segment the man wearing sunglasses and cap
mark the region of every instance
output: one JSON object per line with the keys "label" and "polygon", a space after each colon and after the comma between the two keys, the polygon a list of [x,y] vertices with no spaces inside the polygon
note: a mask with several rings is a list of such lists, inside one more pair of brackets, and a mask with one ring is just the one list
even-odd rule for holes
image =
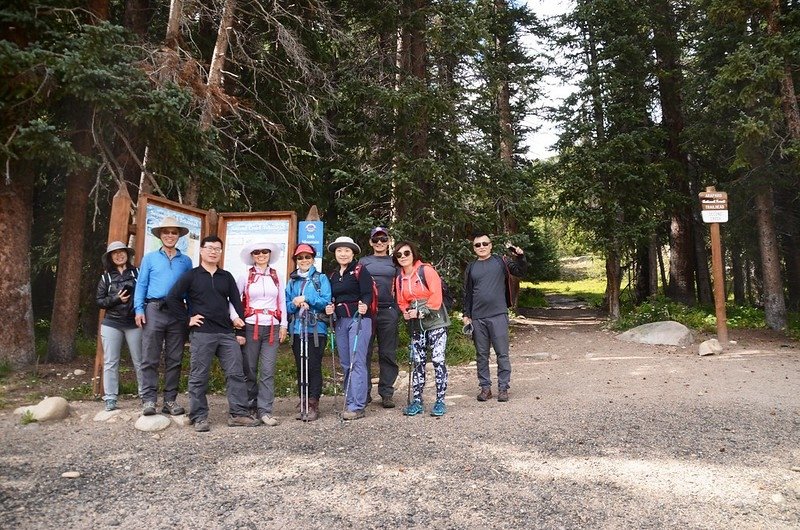
{"label": "man wearing sunglasses and cap", "polygon": [[510,276],[523,277],[527,266],[522,249],[511,245],[508,249],[510,256],[502,256],[492,253],[492,241],[486,233],[477,233],[472,240],[472,247],[478,259],[469,264],[465,274],[463,316],[464,329],[472,329],[472,336],[476,349],[477,373],[480,390],[477,400],[484,402],[493,397],[491,389],[492,384],[489,366],[489,347],[493,345],[497,358],[498,402],[509,401],[508,391],[510,384],[511,368],[509,356],[509,324],[508,309],[511,305],[511,291]]}
{"label": "man wearing sunglasses and cap", "polygon": [[177,248],[178,240],[189,233],[188,228],[180,225],[176,218],[167,215],[150,232],[161,241],[161,248],[146,254],[142,259],[137,287],[134,293],[135,322],[142,330],[142,358],[141,363],[142,385],[140,392],[143,405],[143,415],[155,415],[158,390],[158,370],[161,363],[162,348],[165,360],[163,413],[174,415],[184,415],[184,409],[176,403],[186,332],[185,323],[176,319],[165,310],[165,299],[171,288],[182,275],[193,268],[192,260]]}
{"label": "man wearing sunglasses and cap", "polygon": [[379,226],[372,229],[370,235],[370,244],[374,254],[360,258],[359,263],[370,272],[378,287],[378,313],[374,318],[374,329],[369,341],[367,359],[368,381],[368,393],[367,402],[371,402],[371,366],[373,347],[377,337],[378,349],[379,375],[378,392],[382,399],[382,408],[394,408],[395,404],[393,400],[394,384],[398,374],[398,366],[396,360],[396,353],[399,341],[398,332],[399,313],[392,288],[396,276],[397,270],[389,253],[390,241],[388,228]]}

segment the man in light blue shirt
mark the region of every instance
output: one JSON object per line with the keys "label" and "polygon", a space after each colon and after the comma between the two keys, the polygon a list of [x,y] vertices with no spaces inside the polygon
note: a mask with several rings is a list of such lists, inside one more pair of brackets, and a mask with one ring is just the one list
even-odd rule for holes
{"label": "man in light blue shirt", "polygon": [[179,277],[194,267],[190,259],[176,248],[179,238],[188,234],[188,229],[180,225],[174,217],[165,217],[158,226],[152,228],[151,233],[161,240],[162,247],[145,255],[142,260],[134,300],[136,326],[142,327],[142,360],[141,364],[142,380],[141,396],[143,405],[143,415],[156,415],[158,383],[158,371],[163,347],[165,361],[163,413],[174,415],[184,414],[185,410],[176,403],[186,332],[186,322],[177,319],[165,310],[165,298]]}

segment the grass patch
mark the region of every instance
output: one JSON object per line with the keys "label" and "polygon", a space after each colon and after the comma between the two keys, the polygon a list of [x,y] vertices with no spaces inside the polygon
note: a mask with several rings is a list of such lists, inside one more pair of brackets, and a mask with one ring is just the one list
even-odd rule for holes
{"label": "grass patch", "polygon": [[2,360],[4,361],[0,361],[0,381],[6,378],[13,372],[10,362],[6,360]]}
{"label": "grass patch", "polygon": [[[669,320],[680,322],[690,328],[702,331],[715,332],[717,322],[714,308],[710,306],[688,306],[669,300],[662,296],[655,298],[636,307],[623,307],[623,314],[619,321],[611,325],[613,329],[624,330],[648,323]],[[727,305],[726,310],[728,329],[765,329],[766,325],[763,309],[746,306]]]}
{"label": "grass patch", "polygon": [[82,383],[63,392],[62,397],[69,401],[88,400],[93,399],[94,395],[92,385],[89,383]]}
{"label": "grass patch", "polygon": [[[604,278],[589,278],[581,280],[567,281],[563,280],[557,281],[547,281],[532,283],[525,282],[521,285],[527,290],[532,289],[540,292],[543,300],[544,295],[555,294],[566,296],[571,296],[582,300],[595,307],[602,306],[606,286],[606,282]],[[532,306],[525,307],[546,307],[546,302],[544,305]]]}
{"label": "grass patch", "polygon": [[20,422],[22,425],[26,425],[37,422],[37,421],[32,411],[28,410],[21,415]]}
{"label": "grass patch", "polygon": [[786,332],[788,336],[795,340],[800,340],[800,312],[795,312],[793,313],[789,313],[788,317],[787,328]]}

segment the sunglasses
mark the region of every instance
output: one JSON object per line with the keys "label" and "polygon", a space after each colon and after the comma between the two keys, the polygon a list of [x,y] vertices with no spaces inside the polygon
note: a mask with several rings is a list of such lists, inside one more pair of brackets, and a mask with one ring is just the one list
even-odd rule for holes
{"label": "sunglasses", "polygon": [[252,255],[271,254],[271,250],[269,249],[256,249],[251,252]]}
{"label": "sunglasses", "polygon": [[388,236],[379,236],[371,238],[371,242],[374,243],[387,243],[389,240]]}
{"label": "sunglasses", "polygon": [[410,250],[405,250],[403,251],[399,251],[394,253],[394,258],[399,259],[403,257],[407,257],[413,254]]}
{"label": "sunglasses", "polygon": [[487,242],[486,241],[482,242],[477,242],[472,245],[476,248],[484,247],[487,247],[491,245],[491,242]]}
{"label": "sunglasses", "polygon": [[300,255],[296,256],[296,259],[299,260],[308,260],[313,259],[313,257],[312,255],[304,254],[305,255]]}

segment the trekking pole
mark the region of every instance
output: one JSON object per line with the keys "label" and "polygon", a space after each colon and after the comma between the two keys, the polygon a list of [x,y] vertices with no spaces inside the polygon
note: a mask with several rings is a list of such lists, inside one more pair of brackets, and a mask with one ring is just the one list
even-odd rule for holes
{"label": "trekking pole", "polygon": [[300,338],[301,376],[301,418],[304,422],[309,412],[308,395],[308,352],[307,335],[308,313],[304,308],[301,312],[301,334]]}
{"label": "trekking pole", "polygon": [[[347,398],[353,371],[357,349],[358,339],[360,334],[362,321],[362,315],[357,312],[355,317],[357,325],[354,340],[353,347],[350,358],[350,362],[347,375],[345,379],[344,396],[344,401],[343,410],[346,408]],[[340,414],[340,421],[344,421]]]}
{"label": "trekking pole", "polygon": [[336,322],[336,315],[333,313],[330,320],[330,328],[331,332],[330,337],[330,346],[332,357],[332,366],[333,388],[334,395],[333,408],[333,413],[338,414],[338,383],[336,363],[336,332],[335,328]]}

